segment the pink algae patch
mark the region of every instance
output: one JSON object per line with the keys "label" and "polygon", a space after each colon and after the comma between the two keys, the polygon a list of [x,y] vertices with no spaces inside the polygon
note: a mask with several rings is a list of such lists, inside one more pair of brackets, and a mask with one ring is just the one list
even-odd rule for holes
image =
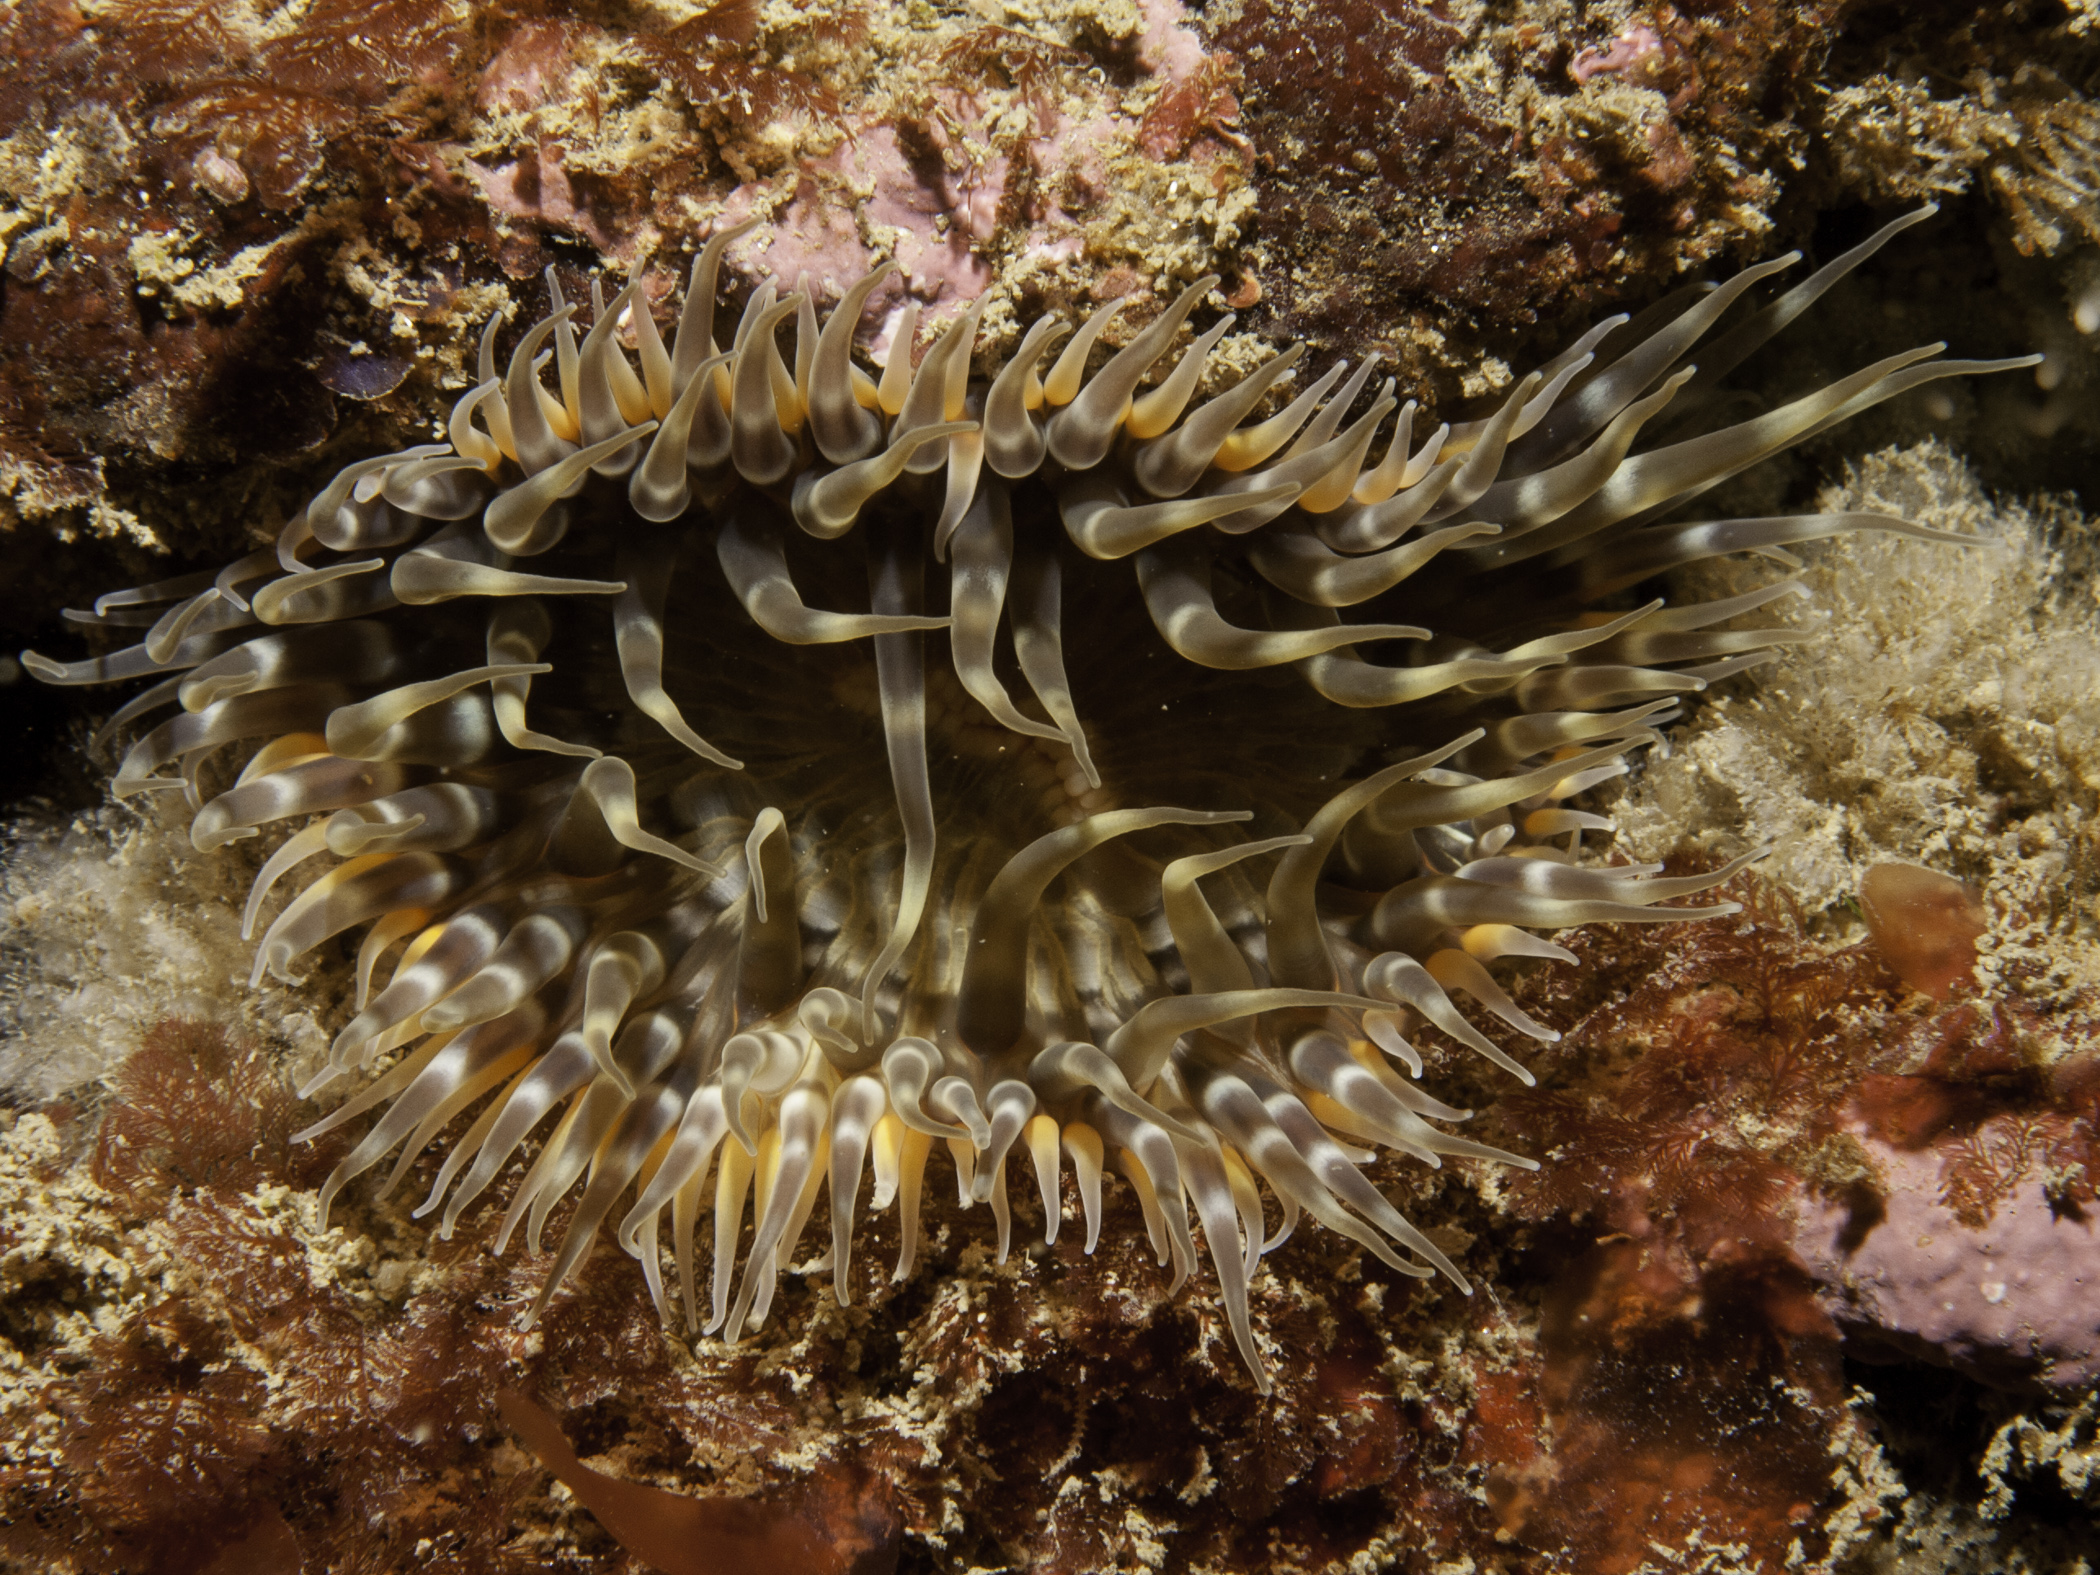
{"label": "pink algae patch", "polygon": [[1664,53],[1664,42],[1653,28],[1643,23],[1636,23],[1604,47],[1589,46],[1578,53],[1569,69],[1573,79],[1581,85],[1597,74],[1636,74],[1631,68],[1642,66]]}
{"label": "pink algae patch", "polygon": [[1860,902],[1873,943],[1892,972],[1916,990],[1940,999],[1971,976],[1976,960],[1976,941],[1989,926],[1981,898],[1972,886],[1940,873],[1914,865],[1891,863],[1870,867],[1861,883]]}

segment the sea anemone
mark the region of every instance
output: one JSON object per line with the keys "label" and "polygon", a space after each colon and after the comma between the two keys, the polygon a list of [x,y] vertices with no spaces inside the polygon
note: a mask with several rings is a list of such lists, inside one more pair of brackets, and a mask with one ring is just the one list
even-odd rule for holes
{"label": "sea anemone", "polygon": [[[1598,324],[1476,420],[1417,434],[1414,405],[1342,364],[1263,418],[1304,347],[1289,348],[1190,410],[1228,315],[1160,369],[1216,281],[1198,279],[1088,374],[1118,300],[1077,329],[1041,318],[990,381],[973,380],[974,308],[914,360],[910,309],[878,374],[852,360],[877,268],[820,320],[811,294],[755,290],[725,350],[714,337],[722,233],[699,256],[668,347],[634,284],[594,306],[587,334],[560,295],[498,368],[493,321],[445,442],[345,466],[267,546],[222,570],[104,596],[85,623],[147,629],[141,644],[72,664],[23,657],[48,682],[151,680],[111,728],[176,709],[130,745],[113,791],[182,794],[200,851],[297,823],[258,873],[243,919],[251,932],[286,875],[328,860],[263,930],[254,981],[357,928],[356,1007],[306,1094],[377,1064],[386,1069],[307,1134],[380,1113],[323,1187],[320,1202],[398,1148],[388,1184],[477,1103],[419,1209],[447,1235],[539,1127],[554,1121],[502,1218],[498,1250],[582,1187],[532,1316],[543,1310],[610,1217],[668,1320],[660,1224],[688,1326],[733,1337],[762,1320],[820,1195],[829,1197],[831,1275],[845,1302],[862,1173],[900,1218],[899,1279],[911,1271],[928,1157],[940,1146],[1008,1249],[1007,1161],[1025,1153],[1054,1240],[1068,1163],[1094,1246],[1106,1167],[1126,1175],[1176,1289],[1195,1270],[1192,1201],[1240,1352],[1267,1389],[1248,1314],[1248,1280],[1305,1212],[1408,1275],[1464,1277],[1362,1174],[1376,1147],[1532,1165],[1452,1132],[1469,1115],[1422,1090],[1412,1036],[1426,1024],[1531,1082],[1453,997],[1548,1041],[1490,976],[1497,958],[1572,956],[1534,931],[1735,912],[1678,904],[1739,866],[1682,877],[1586,856],[1611,822],[1572,803],[1655,739],[1685,696],[1758,663],[1793,633],[1718,628],[1799,585],[1673,609],[1630,593],[1679,564],[1866,529],[1961,541],[1890,516],[1854,513],[1675,522],[1686,502],[1788,445],[1928,379],[2003,367],[1910,350],[1739,424],[1710,425],[1720,379],[1921,211],[1707,336],[1784,258]],[[703,1311],[693,1237],[712,1203],[712,1277]]]}

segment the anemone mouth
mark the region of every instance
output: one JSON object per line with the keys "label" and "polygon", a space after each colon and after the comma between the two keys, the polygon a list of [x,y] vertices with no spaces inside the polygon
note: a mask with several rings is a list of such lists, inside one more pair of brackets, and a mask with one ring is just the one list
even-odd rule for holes
{"label": "anemone mouth", "polygon": [[[114,790],[183,794],[200,850],[297,825],[263,865],[247,907],[261,977],[358,930],[356,1008],[313,1086],[384,1068],[306,1136],[379,1112],[321,1198],[399,1149],[387,1185],[462,1118],[423,1213],[447,1234],[535,1133],[551,1126],[503,1218],[498,1249],[581,1187],[534,1317],[611,1218],[663,1313],[732,1337],[759,1322],[818,1202],[829,1201],[833,1282],[845,1301],[862,1177],[900,1217],[899,1279],[911,1270],[925,1168],[939,1146],[1008,1249],[1007,1166],[1033,1173],[1055,1239],[1062,1170],[1074,1171],[1092,1249],[1106,1167],[1128,1177],[1176,1290],[1196,1268],[1192,1203],[1240,1351],[1265,1389],[1246,1293],[1261,1258],[1307,1213],[1409,1274],[1463,1276],[1360,1172],[1375,1148],[1530,1165],[1454,1132],[1467,1115],[1422,1090],[1410,1035],[1429,1024],[1528,1081],[1453,997],[1544,1040],[1489,972],[1499,958],[1568,955],[1536,931],[1734,912],[1683,903],[1739,866],[1685,880],[1581,857],[1610,824],[1569,801],[1624,767],[1688,693],[1766,658],[1789,634],[1715,628],[1798,585],[1688,608],[1624,604],[1629,589],[1678,563],[1862,529],[1941,534],[1878,514],[1670,522],[1698,494],[1781,447],[1927,378],[1992,368],[1914,351],[1735,426],[1697,427],[1712,383],[1917,214],[1704,339],[1781,260],[1600,327],[1516,386],[1491,417],[1416,437],[1411,406],[1337,367],[1265,420],[1256,407],[1297,358],[1288,352],[1191,409],[1219,324],[1168,358],[1213,280],[1200,281],[1088,375],[1109,307],[1052,357],[1058,326],[1039,322],[995,379],[970,379],[976,313],[872,375],[852,364],[852,336],[878,269],[820,323],[810,298],[760,289],[723,350],[712,323],[722,235],[702,253],[668,347],[630,286],[578,330],[561,299],[498,370],[492,326],[447,442],[347,466],[268,547],[218,573],[108,595],[81,622],[147,630],[138,646],[69,666],[24,654],[49,682],[153,678],[111,727],[177,709],[130,745]],[[695,1239],[710,1212],[714,1251],[703,1301]]]}

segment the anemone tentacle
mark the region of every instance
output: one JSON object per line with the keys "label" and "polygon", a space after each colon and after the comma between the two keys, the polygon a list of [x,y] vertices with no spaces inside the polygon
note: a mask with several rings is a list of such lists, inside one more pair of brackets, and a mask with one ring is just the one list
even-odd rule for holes
{"label": "anemone tentacle", "polygon": [[[1194,1270],[1193,1203],[1238,1346],[1265,1391],[1248,1281],[1303,1212],[1413,1275],[1460,1274],[1362,1175],[1373,1150],[1533,1165],[1451,1131],[1469,1115],[1422,1090],[1411,1035],[1430,1026],[1529,1080],[1458,1003],[1547,1041],[1492,976],[1500,958],[1567,955],[1540,933],[1593,922],[1686,921],[1735,912],[1730,902],[1684,905],[1737,866],[1689,879],[1586,859],[1611,824],[1570,801],[1619,772],[1697,690],[1770,656],[1794,634],[1713,628],[1798,585],[1690,608],[1623,604],[1643,581],[1684,562],[1864,529],[1963,541],[1879,514],[1684,521],[1676,512],[1745,466],[1927,378],[2004,368],[1911,351],[1756,417],[1700,431],[1713,383],[1829,286],[1833,269],[1760,309],[1746,297],[1784,258],[1634,322],[1614,318],[1516,386],[1486,419],[1416,434],[1414,404],[1338,366],[1266,419],[1258,407],[1300,358],[1295,346],[1201,403],[1193,395],[1228,318],[1190,337],[1212,280],[1198,280],[1088,376],[1107,307],[1050,356],[1065,325],[1038,320],[997,377],[971,379],[975,310],[914,363],[908,330],[882,369],[853,365],[854,333],[887,265],[850,288],[822,325],[807,295],[759,289],[726,351],[711,336],[722,236],[703,254],[669,350],[646,321],[632,365],[615,326],[649,305],[631,284],[580,326],[559,293],[498,374],[492,325],[448,441],[345,466],[265,550],[227,569],[103,597],[87,624],[147,631],[139,645],[68,664],[24,654],[46,682],[153,681],[112,726],[140,725],[115,791],[180,791],[199,850],[290,829],[257,878],[248,924],[296,884],[260,938],[256,969],[281,976],[328,938],[362,929],[356,1006],[316,1084],[385,1068],[309,1134],[378,1113],[322,1196],[398,1151],[387,1186],[458,1117],[476,1111],[419,1209],[448,1233],[534,1132],[550,1127],[502,1222],[535,1246],[552,1209],[577,1193],[536,1318],[608,1219],[664,1314],[732,1337],[762,1322],[817,1202],[827,1201],[842,1301],[864,1169],[875,1209],[898,1208],[906,1274],[929,1160],[940,1149],[1009,1250],[1008,1160],[1035,1179],[1053,1241],[1069,1161],[1095,1243],[1104,1170],[1129,1177],[1176,1286]],[[713,1265],[702,1310],[694,1238],[712,1209]],[[1285,1223],[1269,1233],[1259,1180]]]}

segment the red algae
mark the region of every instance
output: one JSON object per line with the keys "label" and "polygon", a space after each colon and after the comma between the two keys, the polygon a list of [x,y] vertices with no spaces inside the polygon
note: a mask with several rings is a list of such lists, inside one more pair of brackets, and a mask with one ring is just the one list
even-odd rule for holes
{"label": "red algae", "polygon": [[1871,866],[1862,879],[1858,898],[1871,938],[1891,970],[1913,988],[1942,1000],[1972,977],[1977,956],[1976,943],[1990,925],[1981,897],[1973,887],[1950,876],[1915,865],[1890,863]]}
{"label": "red algae", "polygon": [[1550,1475],[1521,1528],[1524,1542],[1577,1552],[1576,1568],[1611,1575],[1644,1567],[1657,1547],[1722,1542],[1743,1546],[1760,1567],[1779,1568],[1796,1542],[1821,1554],[1830,1547],[1820,1520],[1835,1501],[1831,1445],[1843,1438],[1843,1384],[1834,1329],[1812,1309],[1801,1285],[1771,1284],[1762,1272],[1683,1277],[1653,1242],[1607,1241],[1570,1264],[1548,1292],[1542,1338],[1544,1400],[1553,1429]]}
{"label": "red algae", "polygon": [[614,1477],[583,1465],[552,1416],[519,1391],[507,1388],[497,1396],[497,1406],[510,1427],[628,1551],[665,1575],[719,1575],[732,1570],[768,1568],[805,1575],[883,1575],[896,1567],[898,1547],[896,1522],[878,1495],[852,1494],[850,1472],[834,1472],[844,1482],[825,1482],[824,1501],[762,1505],[732,1498],[702,1500]]}
{"label": "red algae", "polygon": [[1508,1144],[1541,1156],[1544,1168],[1509,1185],[1514,1211],[1547,1227],[1532,1251],[1541,1309],[1535,1397],[1550,1443],[1511,1454],[1493,1489],[1509,1535],[1586,1572],[1638,1569],[1657,1547],[1730,1540],[1760,1568],[1836,1557],[1886,1514],[1867,1477],[1844,1462],[1864,1447],[1843,1362],[1923,1361],[2013,1389],[2066,1394],[2100,1374],[2100,1322],[2085,1287],[2100,1281],[2100,1246],[2088,1215],[2099,1125],[2090,1001],[2047,1013],[2010,998],[1936,1004],[1904,987],[1871,944],[1831,951],[1811,940],[1781,894],[1747,876],[1732,885],[1744,916],[1665,934],[1601,929],[1565,938],[1580,960],[1541,968],[1520,993],[1525,1005],[1567,1034],[1538,1064],[1540,1088],[1502,1101],[1491,1118]]}
{"label": "red algae", "polygon": [[[111,1080],[114,1095],[82,1164],[110,1201],[125,1252],[136,1253],[134,1311],[88,1341],[83,1356],[50,1369],[41,1419],[19,1429],[13,1462],[0,1466],[0,1551],[43,1568],[114,1572],[403,1567],[475,1575],[602,1568],[603,1535],[568,1526],[495,1420],[498,1391],[523,1384],[587,1407],[617,1393],[655,1418],[625,1445],[628,1472],[651,1470],[672,1416],[688,1413],[682,1460],[697,1446],[729,1459],[785,1453],[800,1402],[771,1382],[745,1382],[726,1415],[671,1362],[646,1300],[592,1264],[576,1309],[543,1339],[520,1336],[510,1315],[524,1282],[470,1239],[430,1262],[392,1256],[402,1219],[373,1221],[381,1242],[310,1229],[311,1189],[337,1156],[337,1144],[291,1145],[300,1110],[272,1055],[211,1024],[172,1021],[153,1031]],[[879,1544],[881,1498],[866,1501],[863,1473],[813,1459],[801,1478],[766,1464],[734,1494],[746,1517],[809,1517],[827,1537],[859,1525]],[[5,1337],[33,1354],[19,1292],[6,1306]],[[590,1454],[625,1430],[593,1413]]]}

